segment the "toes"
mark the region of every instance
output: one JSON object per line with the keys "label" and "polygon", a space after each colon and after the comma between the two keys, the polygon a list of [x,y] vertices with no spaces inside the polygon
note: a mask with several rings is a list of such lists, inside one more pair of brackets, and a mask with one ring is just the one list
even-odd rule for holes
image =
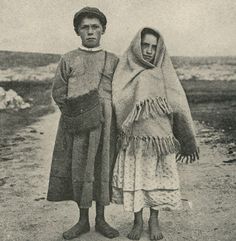
{"label": "toes", "polygon": [[163,235],[161,234],[157,236],[157,240],[159,240],[163,239]]}
{"label": "toes", "polygon": [[102,222],[97,222],[95,226],[95,230],[100,233],[104,236],[111,239],[119,236],[119,232],[115,229],[110,226],[109,224],[104,221]]}
{"label": "toes", "polygon": [[137,236],[133,233],[130,233],[126,236],[130,239],[133,240],[137,240],[136,237]]}
{"label": "toes", "polygon": [[111,239],[116,237],[118,236],[113,233],[107,233],[105,234],[104,235],[104,236]]}
{"label": "toes", "polygon": [[130,239],[133,240],[134,238],[132,233],[130,233],[126,236]]}
{"label": "toes", "polygon": [[139,240],[140,239],[140,235],[136,235],[135,238],[135,240]]}
{"label": "toes", "polygon": [[141,236],[143,230],[142,226],[137,226],[133,227],[133,228],[127,236],[129,239],[134,240],[139,240]]}
{"label": "toes", "polygon": [[114,237],[118,237],[119,236],[119,232],[118,231],[114,229],[112,234]]}
{"label": "toes", "polygon": [[129,234],[128,233],[127,238],[132,240],[132,236]]}
{"label": "toes", "polygon": [[156,234],[158,235],[153,235],[150,239],[151,241],[155,241],[163,239],[163,235],[161,234]]}
{"label": "toes", "polygon": [[140,239],[140,235],[135,233],[131,233],[127,235],[128,238],[132,240],[139,240]]}
{"label": "toes", "polygon": [[109,232],[108,235],[110,238],[114,238],[119,236],[119,232],[116,230],[111,230],[110,234]]}
{"label": "toes", "polygon": [[72,238],[76,237],[75,233],[64,232],[63,234],[63,238],[67,240],[74,239]]}
{"label": "toes", "polygon": [[155,236],[150,236],[150,240],[153,241],[155,241],[155,239],[156,241]]}
{"label": "toes", "polygon": [[119,236],[119,232],[115,231],[117,232],[114,231],[110,233],[108,233],[109,238],[114,238]]}
{"label": "toes", "polygon": [[106,233],[106,237],[111,238],[113,238],[113,234],[111,233]]}

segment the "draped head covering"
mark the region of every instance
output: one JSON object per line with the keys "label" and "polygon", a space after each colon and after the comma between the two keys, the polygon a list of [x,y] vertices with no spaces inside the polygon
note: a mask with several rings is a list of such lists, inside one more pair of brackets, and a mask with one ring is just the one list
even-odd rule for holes
{"label": "draped head covering", "polygon": [[[125,148],[132,146],[134,151],[140,141],[147,143],[147,149],[152,148],[159,156],[174,153],[179,153],[181,160],[191,161],[198,157],[198,150],[193,123],[188,103],[183,89],[175,71],[165,46],[163,38],[159,32],[152,28],[142,28],[133,39],[129,47],[120,60],[114,76],[112,85],[113,101],[115,111],[117,119],[117,126],[120,132],[121,140],[121,146]],[[152,63],[145,60],[142,54],[141,44],[142,32],[150,29],[156,35],[158,40],[154,59]]]}

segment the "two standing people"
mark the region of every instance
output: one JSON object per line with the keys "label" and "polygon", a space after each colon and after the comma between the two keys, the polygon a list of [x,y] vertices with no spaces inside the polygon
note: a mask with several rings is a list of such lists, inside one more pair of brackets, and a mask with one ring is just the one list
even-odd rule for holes
{"label": "two standing people", "polygon": [[[128,236],[131,239],[139,239],[143,229],[142,211],[144,207],[150,207],[149,227],[151,240],[157,240],[162,238],[158,220],[158,211],[164,209],[174,209],[180,206],[179,184],[175,159],[175,153],[180,152],[179,158],[192,162],[197,158],[197,149],[191,116],[185,95],[176,75],[167,52],[161,35],[155,30],[148,28],[142,29],[133,40],[129,48],[121,58],[117,68],[118,59],[112,54],[101,50],[99,46],[101,35],[105,32],[106,18],[97,8],[84,8],[75,15],[74,22],[75,31],[81,38],[83,46],[66,54],[61,58],[54,81],[53,92],[53,97],[63,114],[68,99],[75,99],[79,96],[87,95],[97,88],[101,102],[101,108],[104,119],[103,123],[95,129],[81,131],[77,134],[72,134],[67,131],[62,117],[60,121],[53,156],[48,195],[48,201],[75,200],[80,208],[80,221],[63,235],[65,239],[72,239],[90,230],[88,212],[94,199],[96,203],[96,222],[95,229],[106,237],[111,238],[117,237],[119,233],[106,222],[104,216],[104,206],[109,204],[111,196],[111,182],[114,154],[114,148],[116,139],[114,118],[111,100],[113,91],[113,100],[119,133],[120,141],[112,182],[113,194],[113,201],[124,205],[125,210],[134,212],[135,218],[133,227]],[[112,88],[112,82],[114,71],[115,75]]]}

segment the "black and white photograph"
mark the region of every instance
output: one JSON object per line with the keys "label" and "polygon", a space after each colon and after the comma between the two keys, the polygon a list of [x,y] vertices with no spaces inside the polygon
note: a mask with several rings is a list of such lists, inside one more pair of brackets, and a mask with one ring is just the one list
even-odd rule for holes
{"label": "black and white photograph", "polygon": [[118,0],[0,0],[0,215],[0,241],[104,241],[108,240],[121,241],[131,240],[150,241],[236,241],[236,11],[236,0]]}

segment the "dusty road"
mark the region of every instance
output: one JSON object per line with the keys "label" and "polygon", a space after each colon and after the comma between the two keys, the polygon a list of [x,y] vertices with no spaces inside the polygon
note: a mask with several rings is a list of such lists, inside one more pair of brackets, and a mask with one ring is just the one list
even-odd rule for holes
{"label": "dusty road", "polygon": [[[11,137],[3,137],[0,149],[1,160],[0,166],[0,241],[63,241],[61,234],[75,223],[78,217],[76,206],[73,202],[52,203],[45,200],[48,182],[52,151],[58,120],[58,112],[44,117],[36,123],[21,130]],[[160,218],[164,237],[163,241],[191,241],[195,240],[202,241],[236,241],[236,209],[235,205],[236,195],[236,163],[228,164],[222,162],[230,158],[226,155],[227,147],[222,144],[214,144],[213,140],[223,134],[197,124],[198,139],[200,143],[201,155],[201,160],[197,163],[190,165],[180,165],[179,169],[181,180],[182,194],[184,201],[184,210],[176,212],[161,212]],[[126,236],[132,224],[132,214],[124,212],[122,206],[110,205],[106,211],[107,220],[120,231],[120,237],[113,239],[117,241],[128,240]],[[109,240],[94,231],[94,206],[90,213],[91,232],[73,240],[87,241],[94,240]],[[147,225],[145,225],[145,230],[140,240],[148,240]],[[148,210],[145,210],[145,222],[148,216]]]}

